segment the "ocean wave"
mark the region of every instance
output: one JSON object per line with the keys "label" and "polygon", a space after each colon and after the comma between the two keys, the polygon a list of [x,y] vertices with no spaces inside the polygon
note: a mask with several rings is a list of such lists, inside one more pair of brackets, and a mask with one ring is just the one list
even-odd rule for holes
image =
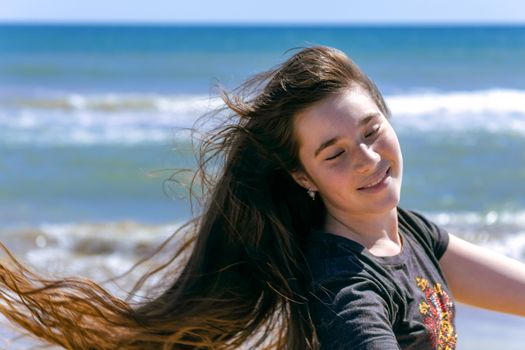
{"label": "ocean wave", "polygon": [[[180,223],[157,225],[126,221],[124,222],[93,223],[45,223],[35,227],[0,229],[0,240],[16,254],[24,257],[35,266],[46,267],[58,272],[67,271],[97,273],[93,266],[105,265],[105,276],[122,273],[141,257],[151,254],[161,243],[180,227]],[[525,211],[509,212],[490,211],[486,213],[467,212],[463,213],[448,213],[444,212],[424,213],[428,218],[449,231],[470,241],[497,251],[508,256],[525,261]],[[177,238],[173,243],[177,245]]]}
{"label": "ocean wave", "polygon": [[387,102],[395,114],[399,114],[407,116],[416,115],[449,114],[459,115],[472,114],[520,114],[525,115],[525,91],[520,90],[502,89],[492,89],[488,90],[472,91],[460,92],[428,92],[386,96]]}
{"label": "ocean wave", "polygon": [[0,229],[0,239],[16,252],[24,253],[32,250],[57,248],[69,251],[79,255],[105,255],[117,253],[121,255],[132,256],[150,253],[165,239],[178,228],[181,224],[151,225],[142,224],[135,222],[125,221],[123,222],[95,223],[43,223],[36,227],[29,227],[5,229]]}
{"label": "ocean wave", "polygon": [[525,228],[525,211],[489,211],[485,213],[473,212],[455,212],[451,213],[447,212],[432,213],[428,213],[428,216],[437,223],[441,225],[457,225],[474,226],[476,227],[482,225],[509,225]]}
{"label": "ocean wave", "polygon": [[202,109],[206,109],[214,106],[214,101],[220,101],[217,99],[212,99],[204,95],[167,95],[143,93],[113,93],[85,95],[74,93],[70,94],[60,95],[53,94],[40,96],[16,97],[4,98],[3,104],[12,108],[38,110],[57,110],[73,112],[80,111],[86,111],[110,113],[117,113],[123,111],[150,111],[179,113],[187,113]]}
{"label": "ocean wave", "polygon": [[[221,106],[220,98],[200,95],[125,94],[110,93],[97,95],[75,94],[23,97],[0,97],[0,134],[3,143],[83,144],[163,142],[172,139],[176,130],[193,126],[198,117]],[[515,132],[525,135],[525,91],[517,90],[494,89],[465,92],[424,92],[390,95],[385,97],[393,115],[393,123],[400,132],[408,130],[432,131],[447,130],[467,131],[478,130],[493,132]]]}
{"label": "ocean wave", "polygon": [[474,212],[446,213],[448,212],[431,213],[426,213],[427,217],[450,232],[459,236],[467,240],[516,259],[525,261],[525,211],[489,211],[485,213]]}
{"label": "ocean wave", "polygon": [[[119,113],[123,111],[139,111],[169,112],[179,114],[192,113],[197,110],[204,111],[221,105],[221,98],[204,95],[178,95],[143,93],[120,93],[92,94],[82,94],[78,93],[62,94],[51,93],[33,96],[13,96],[0,98],[3,106],[23,110],[57,110],[73,112],[82,111],[113,113]],[[489,89],[487,90],[439,92],[435,91],[411,92],[400,94],[386,95],[385,99],[394,113],[404,115],[425,115],[438,113],[459,114],[514,113],[525,114],[525,106],[522,102],[525,98],[525,91],[509,89]]]}
{"label": "ocean wave", "polygon": [[0,99],[0,135],[3,143],[12,144],[66,144],[81,145],[104,144],[132,144],[170,141],[175,137],[187,137],[181,130],[191,128],[198,117],[220,106],[220,99],[202,95],[177,96],[148,94],[113,94],[85,95],[73,94],[61,96],[51,95],[46,97],[8,98]]}
{"label": "ocean wave", "polygon": [[447,130],[463,131],[480,130],[491,132],[516,132],[525,135],[525,91],[502,89],[487,90],[466,92],[450,92],[442,93],[430,92],[387,96],[386,99],[394,117],[393,121],[396,126],[402,129],[426,131]]}
{"label": "ocean wave", "polygon": [[[19,258],[35,267],[41,272],[58,276],[81,276],[91,278],[98,281],[103,281],[118,276],[127,272],[141,259],[154,253],[162,243],[180,227],[178,223],[159,225],[150,225],[128,221],[124,222],[94,223],[45,223],[35,227],[0,229],[0,240]],[[121,287],[128,290],[138,278],[156,264],[167,261],[174,252],[182,236],[178,236],[155,258],[135,270],[126,279]],[[114,292],[123,293],[122,289],[116,288]]]}

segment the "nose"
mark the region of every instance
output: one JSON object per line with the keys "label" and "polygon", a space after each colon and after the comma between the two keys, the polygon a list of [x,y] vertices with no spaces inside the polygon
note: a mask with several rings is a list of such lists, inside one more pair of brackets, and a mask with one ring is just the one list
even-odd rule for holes
{"label": "nose", "polygon": [[374,149],[371,145],[363,144],[365,143],[360,143],[356,153],[355,162],[355,169],[360,173],[366,173],[370,171],[375,169],[380,160],[380,156]]}

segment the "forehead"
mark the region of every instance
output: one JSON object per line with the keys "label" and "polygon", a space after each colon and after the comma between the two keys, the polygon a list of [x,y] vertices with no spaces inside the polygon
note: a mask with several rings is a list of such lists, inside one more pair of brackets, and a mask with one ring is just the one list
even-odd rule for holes
{"label": "forehead", "polygon": [[336,94],[330,96],[316,103],[297,114],[294,123],[294,131],[300,146],[303,147],[315,147],[324,140],[344,134],[349,136],[353,132],[357,132],[359,124],[366,118],[371,115],[377,114],[382,115],[379,108],[368,92],[361,88],[357,87],[353,87]]}

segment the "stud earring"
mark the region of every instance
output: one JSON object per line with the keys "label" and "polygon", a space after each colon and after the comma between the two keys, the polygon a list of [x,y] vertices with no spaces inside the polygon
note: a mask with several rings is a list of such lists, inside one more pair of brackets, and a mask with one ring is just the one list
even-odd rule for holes
{"label": "stud earring", "polygon": [[313,200],[315,200],[316,192],[310,189],[309,190],[308,188],[307,193],[311,198]]}

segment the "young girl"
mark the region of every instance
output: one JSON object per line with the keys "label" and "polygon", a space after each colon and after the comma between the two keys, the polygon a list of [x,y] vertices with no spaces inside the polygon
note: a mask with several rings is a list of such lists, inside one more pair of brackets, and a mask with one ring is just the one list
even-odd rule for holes
{"label": "young girl", "polygon": [[194,238],[173,254],[173,260],[186,258],[180,271],[167,271],[173,282],[159,295],[141,305],[131,305],[112,296],[95,283],[79,279],[46,280],[33,274],[18,264],[0,266],[0,309],[5,316],[42,339],[69,349],[236,349],[240,348],[287,349],[455,349],[457,336],[454,322],[455,300],[490,309],[525,316],[525,267],[519,262],[490,253],[453,236],[415,212],[398,208],[403,170],[402,156],[396,135],[389,122],[389,111],[379,91],[351,60],[338,50],[314,46],[300,51],[274,70],[258,75],[233,94],[224,94],[223,99],[232,116],[228,123],[212,131],[201,143],[199,167],[194,179],[205,192],[202,214],[186,226]]}

